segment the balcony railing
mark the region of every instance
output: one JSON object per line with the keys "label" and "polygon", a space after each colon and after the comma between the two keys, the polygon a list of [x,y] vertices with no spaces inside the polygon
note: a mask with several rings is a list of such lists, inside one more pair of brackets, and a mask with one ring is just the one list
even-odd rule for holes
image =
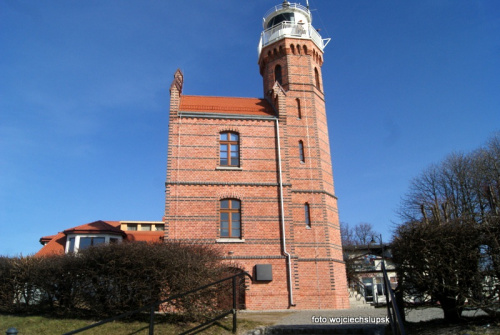
{"label": "balcony railing", "polygon": [[284,21],[276,25],[267,29],[262,32],[258,50],[259,55],[260,55],[262,48],[276,41],[286,37],[301,38],[307,39],[310,38],[322,51],[331,39],[323,39],[317,31],[310,25],[296,23],[288,21]]}

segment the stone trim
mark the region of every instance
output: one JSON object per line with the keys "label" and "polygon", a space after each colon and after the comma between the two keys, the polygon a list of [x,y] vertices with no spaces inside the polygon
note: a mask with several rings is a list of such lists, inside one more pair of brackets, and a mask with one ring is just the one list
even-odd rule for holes
{"label": "stone trim", "polygon": [[344,264],[346,263],[342,260],[340,260],[332,258],[298,258],[297,261],[302,262],[300,261],[307,262],[329,262],[331,261],[342,264]]}
{"label": "stone trim", "polygon": [[[164,184],[167,185],[177,185],[200,186],[211,186],[209,185],[218,186],[228,185],[231,186],[269,186],[276,187],[280,185],[277,183],[264,183],[242,182],[209,182],[187,181],[180,181],[176,182],[172,181],[168,182],[168,181]],[[291,186],[291,184],[287,184],[282,186]]]}
{"label": "stone trim", "polygon": [[259,120],[263,120],[272,121],[277,118],[274,116],[261,116],[251,115],[235,114],[217,113],[203,112],[199,112],[179,111],[178,114],[180,117],[201,118],[225,119],[236,119]]}
{"label": "stone trim", "polygon": [[311,193],[324,194],[329,196],[333,198],[338,200],[338,198],[333,194],[326,191],[320,190],[304,190],[294,189],[290,191],[293,193]]}
{"label": "stone trim", "polygon": [[273,256],[223,256],[222,259],[286,259],[286,257],[281,255],[277,255]]}
{"label": "stone trim", "polygon": [[245,241],[245,239],[235,238],[220,238],[215,241],[217,243],[244,243]]}

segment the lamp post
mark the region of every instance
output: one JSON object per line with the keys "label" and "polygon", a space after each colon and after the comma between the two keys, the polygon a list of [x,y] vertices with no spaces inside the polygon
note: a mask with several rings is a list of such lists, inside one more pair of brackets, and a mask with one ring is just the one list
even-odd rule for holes
{"label": "lamp post", "polygon": [[377,238],[379,240],[381,249],[381,253],[382,261],[384,264],[385,267],[384,247],[382,239],[382,234],[378,235],[380,236],[372,235],[372,238],[370,242],[370,245],[372,245],[376,243],[375,238]]}
{"label": "lamp post", "polygon": [[[382,234],[378,235],[380,236],[372,235],[372,236],[371,242],[370,240],[370,245],[374,245],[376,243],[375,238],[376,240],[377,238],[380,243],[381,253],[382,263],[381,261],[382,281],[384,294],[386,298],[386,303],[388,306],[387,292],[388,286],[387,288],[388,283],[385,282],[384,276],[385,266],[384,247],[382,238]],[[374,287],[374,291],[378,291],[378,287]],[[377,304],[378,302],[378,293],[377,295]]]}

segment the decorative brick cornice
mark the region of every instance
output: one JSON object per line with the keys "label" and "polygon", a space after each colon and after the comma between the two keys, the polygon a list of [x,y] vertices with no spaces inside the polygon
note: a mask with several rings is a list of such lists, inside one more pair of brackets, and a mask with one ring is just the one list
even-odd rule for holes
{"label": "decorative brick cornice", "polygon": [[[200,186],[219,186],[223,185],[234,186],[267,186],[276,187],[280,185],[277,183],[268,183],[246,182],[214,182],[208,181],[204,182],[194,181],[176,181],[178,182],[172,181],[168,181],[164,184],[167,185],[177,185]],[[283,184],[283,186],[291,186],[291,184]]]}
{"label": "decorative brick cornice", "polygon": [[222,259],[285,259],[286,257],[281,255],[277,255],[271,256],[264,255],[262,256],[223,256]]}

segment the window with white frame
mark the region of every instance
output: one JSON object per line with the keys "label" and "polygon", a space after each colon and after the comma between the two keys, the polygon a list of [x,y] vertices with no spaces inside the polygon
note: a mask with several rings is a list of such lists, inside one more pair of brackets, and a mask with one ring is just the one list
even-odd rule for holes
{"label": "window with white frame", "polygon": [[68,234],[66,244],[66,253],[70,253],[74,252],[76,253],[80,250],[84,250],[92,246],[96,246],[101,244],[116,243],[121,242],[123,238],[120,236],[108,234]]}

